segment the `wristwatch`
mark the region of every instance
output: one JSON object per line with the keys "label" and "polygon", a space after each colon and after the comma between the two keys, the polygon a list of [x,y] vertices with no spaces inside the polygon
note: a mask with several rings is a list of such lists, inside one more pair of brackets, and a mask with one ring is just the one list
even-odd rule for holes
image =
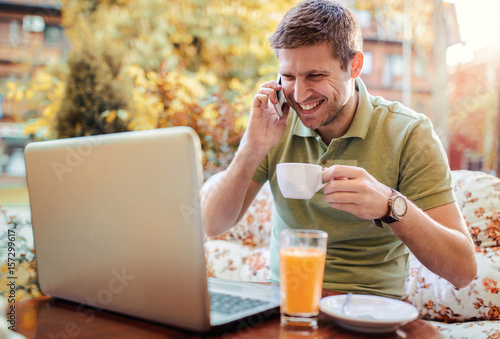
{"label": "wristwatch", "polygon": [[383,228],[382,222],[386,223],[390,223],[397,222],[401,221],[407,211],[407,203],[406,199],[402,194],[395,190],[391,188],[392,194],[388,202],[388,214],[382,218],[373,220],[376,226]]}

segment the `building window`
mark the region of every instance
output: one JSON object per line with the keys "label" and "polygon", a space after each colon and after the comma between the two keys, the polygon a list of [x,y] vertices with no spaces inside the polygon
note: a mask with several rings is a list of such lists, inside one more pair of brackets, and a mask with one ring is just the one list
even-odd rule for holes
{"label": "building window", "polygon": [[362,74],[371,74],[373,69],[373,56],[372,52],[364,52],[364,60],[363,65]]}
{"label": "building window", "polygon": [[16,46],[20,44],[20,25],[18,21],[14,20],[13,19],[10,23],[9,28],[9,40],[10,44]]}
{"label": "building window", "polygon": [[382,81],[382,85],[387,88],[401,88],[402,84],[403,68],[403,58],[401,54],[390,54],[386,56],[383,75]]}
{"label": "building window", "polygon": [[425,60],[423,55],[419,54],[414,58],[413,69],[414,75],[419,78],[424,78],[426,75],[426,65]]}
{"label": "building window", "polygon": [[59,44],[61,41],[63,33],[62,32],[62,27],[56,26],[46,26],[44,33],[44,40],[46,44]]}
{"label": "building window", "polygon": [[44,20],[41,16],[31,15],[26,15],[23,19],[23,29],[27,32],[43,32],[45,28],[45,24]]}
{"label": "building window", "polygon": [[[14,46],[25,45],[29,43],[30,36],[29,32],[25,31],[22,26],[21,22],[17,20],[11,20],[8,24],[8,43],[12,46]],[[3,27],[2,30],[4,29]]]}

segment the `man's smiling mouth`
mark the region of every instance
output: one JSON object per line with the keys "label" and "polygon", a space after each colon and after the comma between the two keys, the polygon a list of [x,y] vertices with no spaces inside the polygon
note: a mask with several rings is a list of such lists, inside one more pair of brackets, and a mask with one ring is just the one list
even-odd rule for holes
{"label": "man's smiling mouth", "polygon": [[321,100],[308,104],[299,104],[299,105],[303,111],[307,111],[311,110],[316,107],[324,101],[325,100]]}

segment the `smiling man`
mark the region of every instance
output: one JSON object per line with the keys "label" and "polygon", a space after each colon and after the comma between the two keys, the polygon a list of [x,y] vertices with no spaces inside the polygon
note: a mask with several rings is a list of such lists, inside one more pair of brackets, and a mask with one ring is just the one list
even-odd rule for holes
{"label": "smiling man", "polygon": [[[362,40],[359,26],[352,12],[336,2],[324,0],[305,0],[290,10],[269,40],[278,59],[282,85],[272,81],[262,84],[254,99],[247,129],[235,158],[228,169],[212,177],[203,187],[204,197],[202,204],[205,232],[209,237],[222,234],[238,222],[264,183],[269,180],[275,203],[271,249],[271,281],[279,281],[278,232],[285,228],[321,229],[329,233],[324,282],[324,288],[400,298],[404,292],[404,280],[407,275],[408,248],[429,269],[459,287],[467,286],[476,275],[476,265],[472,240],[468,232],[454,196],[446,155],[427,117],[397,103],[370,95],[359,77],[363,66]],[[297,162],[318,164],[324,167],[323,180],[329,183],[310,200],[284,199],[277,185],[276,165],[283,162]],[[284,90],[287,101],[283,117],[279,118],[273,104],[277,103],[276,91]]]}

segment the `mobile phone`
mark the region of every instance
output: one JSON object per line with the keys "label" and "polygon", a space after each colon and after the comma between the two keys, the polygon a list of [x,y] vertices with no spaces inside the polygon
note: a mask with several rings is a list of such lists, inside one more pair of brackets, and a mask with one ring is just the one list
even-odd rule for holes
{"label": "mobile phone", "polygon": [[[278,104],[276,104],[274,105],[278,114],[279,117],[281,118],[283,115],[283,111],[285,106],[286,100],[283,90],[282,88],[280,91],[276,91],[277,101],[278,99]],[[278,74],[278,76],[276,82],[281,85],[282,85],[281,74]]]}

